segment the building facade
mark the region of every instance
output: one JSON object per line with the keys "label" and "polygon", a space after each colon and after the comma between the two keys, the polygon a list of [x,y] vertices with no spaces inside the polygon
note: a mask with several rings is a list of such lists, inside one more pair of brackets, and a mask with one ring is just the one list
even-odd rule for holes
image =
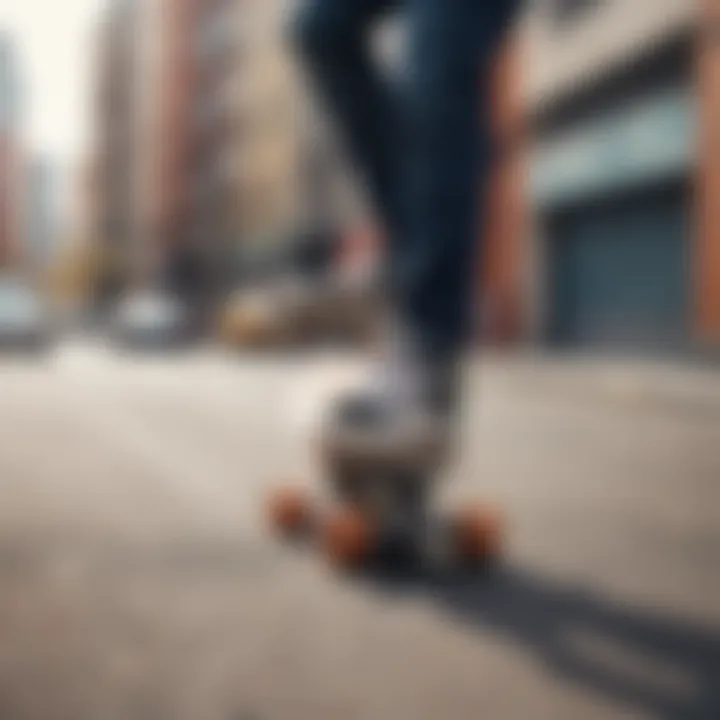
{"label": "building facade", "polygon": [[23,184],[24,168],[21,135],[22,113],[22,85],[16,48],[10,36],[0,33],[0,266],[12,264],[18,261],[21,255],[23,228],[23,216],[21,210],[24,199]]}
{"label": "building facade", "polygon": [[211,296],[222,295],[232,283],[240,247],[267,242],[290,232],[298,223],[300,85],[284,39],[288,8],[279,0],[258,3],[239,0],[113,0],[99,36],[100,88],[98,92],[95,212],[98,241],[123,255],[124,276],[130,284],[157,283],[161,278],[184,287],[194,284]]}
{"label": "building facade", "polygon": [[189,204],[192,244],[197,250],[214,295],[224,295],[232,281],[234,262],[240,234],[240,216],[237,198],[239,148],[236,104],[239,84],[240,32],[242,3],[237,0],[196,0],[194,7],[194,28],[190,37],[192,77],[188,108],[191,148],[188,167],[189,183]]}
{"label": "building facade", "polygon": [[93,156],[91,162],[90,181],[86,189],[90,197],[88,205],[91,209],[91,240],[103,258],[97,291],[101,298],[112,298],[131,282],[136,210],[134,201],[137,154],[135,150],[135,79],[136,75],[135,38],[137,6],[133,0],[117,0],[109,4],[98,31],[96,53],[98,59],[95,101],[95,120]]}
{"label": "building facade", "polygon": [[269,0],[262,3],[244,2],[241,7],[238,76],[234,122],[237,129],[238,174],[237,193],[241,233],[246,242],[267,242],[286,234],[297,224],[299,203],[299,138],[300,120],[306,100],[301,93],[295,62],[290,56],[286,41],[289,4],[283,0]]}
{"label": "building facade", "polygon": [[523,221],[504,234],[504,247],[489,243],[501,257],[501,290],[494,291],[495,311],[508,320],[514,336],[563,347],[615,347],[637,349],[677,349],[720,340],[719,220],[718,69],[717,3],[709,0],[553,0],[533,7],[525,19],[515,60],[521,68],[510,88],[515,145],[523,169],[515,183],[524,187]]}
{"label": "building facade", "polygon": [[705,342],[720,346],[720,4],[715,0],[701,0],[697,61],[697,77],[699,104],[699,130],[697,220],[698,234],[694,270],[697,275],[696,303],[697,307],[696,329],[699,336]]}
{"label": "building facade", "polygon": [[56,181],[54,168],[48,160],[42,157],[33,157],[28,164],[27,179],[25,235],[25,254],[28,264],[36,275],[42,276],[49,267],[56,249],[57,229],[57,198],[55,193]]}
{"label": "building facade", "polygon": [[190,37],[194,9],[193,0],[116,0],[109,5],[98,36],[99,75],[97,96],[93,204],[95,241],[105,248],[119,277],[113,280],[124,287],[156,284],[163,281],[174,252],[186,240],[189,204],[190,128],[188,114],[192,76]]}

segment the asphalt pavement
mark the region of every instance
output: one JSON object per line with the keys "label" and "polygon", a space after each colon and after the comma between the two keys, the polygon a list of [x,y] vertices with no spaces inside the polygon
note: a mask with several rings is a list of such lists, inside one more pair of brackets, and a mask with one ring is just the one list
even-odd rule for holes
{"label": "asphalt pavement", "polygon": [[[498,720],[713,719],[720,717],[720,413],[688,411],[688,404],[649,401],[650,394],[579,392],[589,386],[572,365],[496,358],[473,366],[465,400],[466,419],[456,461],[440,485],[440,507],[479,499],[498,504],[508,517],[505,561],[493,575],[457,578],[338,577],[315,553],[277,543],[263,523],[263,501],[275,483],[291,479],[323,493],[311,437],[331,393],[358,372],[356,359],[331,352],[233,357],[208,349],[154,358],[133,357],[75,338],[43,361],[2,360],[0,372],[0,718],[11,720]],[[710,375],[691,384],[698,397],[710,395]]]}

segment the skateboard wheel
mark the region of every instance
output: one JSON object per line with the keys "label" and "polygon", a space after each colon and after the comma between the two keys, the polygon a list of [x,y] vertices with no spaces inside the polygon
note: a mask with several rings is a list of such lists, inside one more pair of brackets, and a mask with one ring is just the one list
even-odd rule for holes
{"label": "skateboard wheel", "polygon": [[325,525],[323,535],[323,549],[333,566],[343,569],[351,569],[356,568],[369,558],[373,551],[375,543],[371,526],[366,516],[357,509],[353,508],[344,508],[330,517]]}
{"label": "skateboard wheel", "polygon": [[491,562],[499,557],[501,549],[503,530],[502,518],[496,510],[488,506],[476,506],[457,513],[452,523],[454,547],[458,557],[461,561],[476,564],[483,564]]}
{"label": "skateboard wheel", "polygon": [[312,503],[308,494],[301,489],[289,488],[282,488],[274,492],[269,499],[268,506],[268,512],[271,525],[285,535],[289,535],[300,532],[308,528],[312,519]]}

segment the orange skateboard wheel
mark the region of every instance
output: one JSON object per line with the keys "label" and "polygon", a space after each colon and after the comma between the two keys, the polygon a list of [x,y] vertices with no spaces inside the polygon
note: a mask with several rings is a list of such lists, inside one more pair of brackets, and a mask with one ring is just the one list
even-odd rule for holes
{"label": "orange skateboard wheel", "polygon": [[368,518],[356,508],[344,508],[331,516],[326,523],[323,534],[323,548],[329,560],[334,566],[344,569],[356,568],[369,558],[373,551],[375,543],[374,534]]}
{"label": "orange skateboard wheel", "polygon": [[312,519],[312,503],[310,497],[305,491],[295,488],[282,488],[273,492],[268,501],[268,514],[271,525],[284,534],[290,534],[299,532],[308,528]]}
{"label": "orange skateboard wheel", "polygon": [[455,515],[453,526],[455,548],[461,560],[477,563],[489,562],[497,558],[501,554],[504,525],[501,514],[495,509],[486,505],[479,505],[460,511]]}

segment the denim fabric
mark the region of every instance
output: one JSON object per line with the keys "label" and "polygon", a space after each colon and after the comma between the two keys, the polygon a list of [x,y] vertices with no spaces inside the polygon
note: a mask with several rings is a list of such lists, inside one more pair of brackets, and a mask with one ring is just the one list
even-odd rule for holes
{"label": "denim fabric", "polygon": [[[461,351],[474,316],[473,285],[479,275],[478,260],[479,211],[491,161],[490,110],[488,88],[493,55],[517,11],[520,0],[305,0],[292,28],[294,40],[319,93],[337,123],[340,134],[383,223],[388,240],[387,269],[388,284],[397,314],[427,352],[452,355]],[[401,84],[394,83],[379,69],[372,55],[372,30],[387,12],[402,10],[408,33]]]}

